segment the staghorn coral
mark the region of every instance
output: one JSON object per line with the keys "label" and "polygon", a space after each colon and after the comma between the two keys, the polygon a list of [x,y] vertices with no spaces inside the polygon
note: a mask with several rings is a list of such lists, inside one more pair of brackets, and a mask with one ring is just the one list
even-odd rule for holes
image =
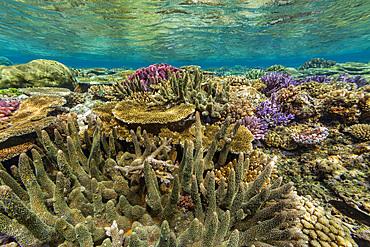
{"label": "staghorn coral", "polygon": [[297,84],[296,80],[292,77],[288,75],[283,73],[271,72],[272,73],[267,73],[263,75],[260,79],[266,86],[265,91],[266,92],[270,94],[274,93],[283,88],[285,88],[291,85],[295,86]]}
{"label": "staghorn coral", "polygon": [[96,85],[92,85],[88,90],[88,91],[92,96],[93,94],[93,98],[101,99],[109,101],[118,101],[124,99],[126,96],[123,94],[122,94],[121,90],[117,84],[107,85],[102,85],[98,84]]}
{"label": "staghorn coral", "polygon": [[301,79],[299,82],[299,84],[313,82],[323,83],[327,83],[333,80],[333,79],[332,75],[331,77],[326,77],[326,75],[314,75],[312,76],[304,78],[306,79]]}
{"label": "staghorn coral", "polygon": [[256,117],[247,117],[243,119],[241,124],[249,129],[250,131],[253,135],[255,139],[263,139],[265,135],[266,135],[268,131],[268,127],[267,123],[263,120]]}
{"label": "staghorn coral", "polygon": [[123,86],[120,88],[125,90],[122,92],[136,91],[150,91],[150,86],[155,85],[165,80],[169,80],[170,74],[179,74],[180,70],[177,68],[172,66],[165,63],[159,64],[153,64],[148,67],[139,69],[135,71],[135,73],[129,76],[128,79],[124,80],[121,85]]}
{"label": "staghorn coral", "polygon": [[353,83],[357,85],[357,87],[361,87],[366,85],[367,83],[367,82],[366,78],[361,78],[361,75],[357,75],[354,77],[350,77],[348,73],[344,73],[344,74],[339,75],[337,79],[335,80],[342,82],[349,83]]}
{"label": "staghorn coral", "polygon": [[328,137],[329,133],[327,128],[325,127],[317,127],[313,129],[308,129],[302,132],[292,133],[291,136],[296,143],[305,145],[308,144],[315,144],[319,143]]}
{"label": "staghorn coral", "polygon": [[256,116],[261,119],[268,123],[268,124],[273,126],[278,125],[287,125],[290,121],[294,119],[294,114],[287,113],[283,112],[280,104],[278,104],[278,99],[276,94],[273,94],[270,100],[263,101],[256,109]]}
{"label": "staghorn coral", "polygon": [[306,211],[306,212],[300,220],[299,225],[303,232],[309,239],[310,246],[315,247],[335,246],[336,247],[356,247],[358,246],[351,236],[351,232],[349,228],[342,223],[339,219],[334,217],[330,215],[330,213],[323,208],[318,201],[312,199],[312,198],[308,196],[306,197],[301,197],[300,202],[298,209]]}
{"label": "staghorn coral", "polygon": [[356,124],[354,125],[353,125],[348,128],[348,132],[353,136],[361,140],[365,141],[369,141],[370,139],[370,125],[368,124]]}
{"label": "staghorn coral", "polygon": [[175,75],[171,74],[169,82],[158,85],[159,94],[154,95],[152,98],[153,104],[158,105],[173,104],[173,102],[183,102],[195,105],[196,109],[201,112],[202,116],[206,117],[208,122],[213,118],[217,119],[221,118],[221,112],[225,110],[228,105],[230,86],[224,81],[214,80],[205,76],[202,72],[195,70],[193,74],[190,74],[189,71],[185,71],[180,75],[179,73]]}
{"label": "staghorn coral", "polygon": [[[85,156],[81,149],[82,144],[72,120],[68,119],[69,133],[66,143],[54,143],[47,136],[46,131],[42,133],[43,152],[32,150],[32,160],[24,152],[19,159],[19,174],[25,189],[17,190],[14,179],[10,178],[6,185],[0,186],[0,230],[13,237],[23,246],[53,245],[66,246],[78,246],[111,245],[121,243],[125,246],[169,246],[263,246],[269,245],[278,246],[305,246],[306,239],[296,226],[297,218],[304,212],[294,209],[296,202],[292,182],[281,186],[281,178],[276,179],[270,186],[263,186],[269,178],[274,169],[276,160],[270,160],[263,170],[248,187],[241,184],[241,172],[246,163],[243,154],[239,155],[237,168],[230,173],[227,190],[222,184],[216,189],[214,172],[208,171],[203,177],[204,167],[213,159],[214,153],[211,149],[204,153],[200,135],[192,141],[187,142],[184,153],[172,183],[172,191],[168,194],[161,194],[149,161],[144,159],[143,179],[128,181],[115,169],[116,163],[113,149],[117,141],[109,137],[111,149],[106,149],[100,131],[97,127],[91,141],[85,145],[90,147],[89,157]],[[185,193],[190,194],[195,209],[184,214],[177,206],[178,198]],[[44,151],[53,164],[45,163],[42,158]],[[198,115],[197,120],[197,133],[200,134],[201,123]],[[53,167],[54,178],[44,172]],[[52,201],[52,205],[46,207],[45,201]],[[58,148],[67,149],[66,153]],[[32,168],[32,162],[35,169],[35,174]],[[221,150],[220,157],[224,155]],[[108,239],[107,233],[112,239]]]}

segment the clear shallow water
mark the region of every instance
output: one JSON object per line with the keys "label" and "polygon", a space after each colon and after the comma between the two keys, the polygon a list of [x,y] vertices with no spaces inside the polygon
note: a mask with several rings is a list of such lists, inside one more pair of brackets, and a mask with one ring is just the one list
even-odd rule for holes
{"label": "clear shallow water", "polygon": [[33,0],[2,0],[0,4],[0,56],[7,56],[14,62],[26,62],[36,58],[46,58],[58,60],[72,66],[103,66],[108,67],[125,66],[145,66],[157,62],[167,62],[177,66],[185,64],[198,64],[204,66],[215,66],[239,64],[260,66],[278,64],[298,66],[307,60],[316,57],[321,57],[338,61],[368,61],[370,56],[370,0],[338,0],[324,1],[302,0],[250,0],[238,1],[232,0],[222,1],[208,0],[158,1],[80,0],[51,0],[47,1]]}

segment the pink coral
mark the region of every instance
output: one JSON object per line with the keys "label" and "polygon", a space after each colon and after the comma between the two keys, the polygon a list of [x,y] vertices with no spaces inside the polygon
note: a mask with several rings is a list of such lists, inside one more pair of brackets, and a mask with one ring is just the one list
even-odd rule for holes
{"label": "pink coral", "polygon": [[11,115],[19,108],[20,102],[10,102],[2,100],[0,102],[0,120],[8,120]]}
{"label": "pink coral", "polygon": [[[148,91],[150,86],[150,84],[157,84],[157,83],[162,81],[163,80],[168,80],[169,78],[170,72],[176,74],[181,71],[177,68],[172,66],[167,64],[168,63],[161,63],[160,66],[157,62],[157,64],[150,65],[149,67],[139,69],[133,74],[129,76],[128,80],[131,81],[136,88],[135,89],[142,87],[144,91]],[[135,81],[140,82],[141,85],[137,85],[136,86]],[[126,85],[129,86],[129,84],[126,80]]]}

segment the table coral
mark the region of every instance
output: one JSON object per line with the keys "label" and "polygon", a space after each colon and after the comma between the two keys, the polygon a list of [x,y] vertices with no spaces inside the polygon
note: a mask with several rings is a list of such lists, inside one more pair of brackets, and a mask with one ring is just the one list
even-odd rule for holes
{"label": "table coral", "polygon": [[144,104],[140,104],[130,101],[122,101],[117,104],[113,110],[113,113],[116,118],[126,123],[135,123],[142,124],[155,123],[164,124],[176,122],[181,120],[187,117],[195,111],[195,106],[190,104],[182,104],[171,106],[161,106],[163,105],[149,107]]}

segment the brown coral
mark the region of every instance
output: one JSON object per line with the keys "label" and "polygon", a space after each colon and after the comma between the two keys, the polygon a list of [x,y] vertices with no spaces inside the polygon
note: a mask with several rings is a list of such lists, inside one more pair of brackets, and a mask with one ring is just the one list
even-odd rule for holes
{"label": "brown coral", "polygon": [[356,124],[349,127],[349,133],[355,137],[361,140],[366,141],[370,141],[370,125],[368,124]]}
{"label": "brown coral", "polygon": [[131,123],[146,124],[150,124],[154,123],[165,124],[172,122],[176,122],[181,120],[187,117],[195,111],[195,106],[190,104],[186,104],[182,103],[178,105],[170,106],[161,106],[163,105],[153,106],[149,107],[144,104],[140,104],[136,102],[128,101],[122,101],[116,105],[112,112],[115,117],[120,120],[126,123],[133,124]]}
{"label": "brown coral", "polygon": [[33,96],[23,101],[20,107],[16,113],[12,117],[10,121],[11,127],[3,131],[0,135],[0,142],[2,142],[13,136],[18,136],[34,132],[38,129],[42,129],[50,125],[54,120],[55,122],[55,117],[47,117],[47,114],[52,111],[57,107],[61,106],[67,102],[63,97],[46,95],[36,95],[38,96]]}

